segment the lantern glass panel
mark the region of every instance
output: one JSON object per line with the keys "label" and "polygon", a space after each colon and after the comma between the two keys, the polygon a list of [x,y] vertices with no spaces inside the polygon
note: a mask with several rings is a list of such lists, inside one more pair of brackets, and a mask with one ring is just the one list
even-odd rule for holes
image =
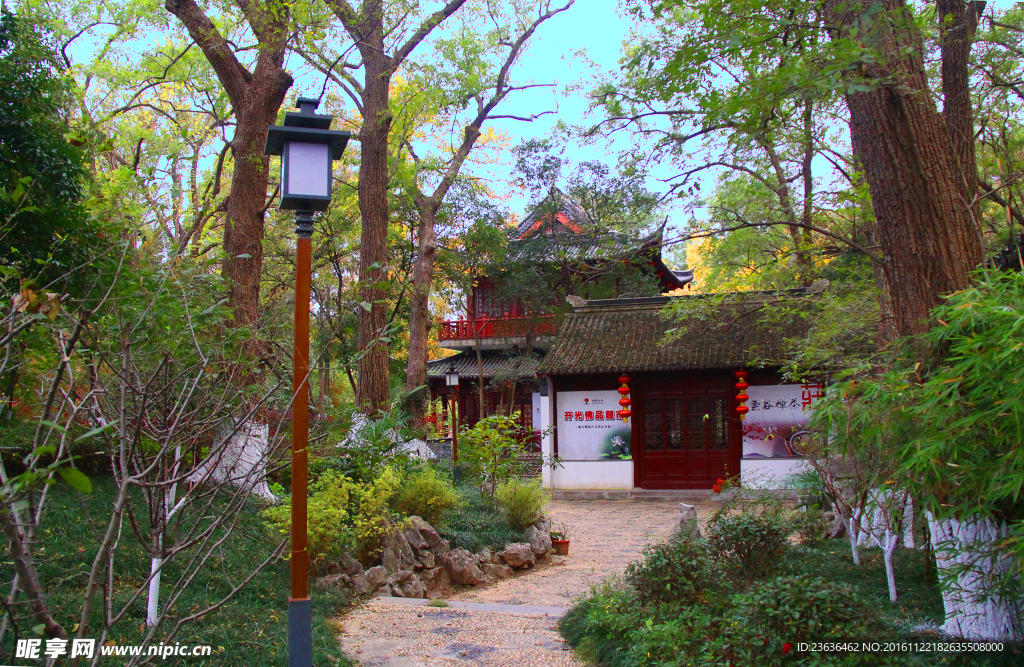
{"label": "lantern glass panel", "polygon": [[285,196],[309,196],[326,197],[330,196],[330,185],[331,169],[330,146],[323,144],[317,144],[298,142],[287,142],[285,149],[285,156],[282,162],[282,181],[284,182]]}

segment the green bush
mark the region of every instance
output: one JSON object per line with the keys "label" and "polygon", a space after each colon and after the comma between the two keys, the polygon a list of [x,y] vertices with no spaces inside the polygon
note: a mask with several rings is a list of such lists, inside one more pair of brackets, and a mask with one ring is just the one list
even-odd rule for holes
{"label": "green bush", "polygon": [[[307,501],[307,551],[310,569],[316,573],[329,559],[340,555],[350,543],[353,536],[349,519],[349,505],[351,482],[339,473],[332,471],[324,474],[310,486],[310,495]],[[291,502],[288,498],[280,504],[264,510],[263,515],[281,534],[289,535],[291,526]]]}
{"label": "green bush", "polygon": [[[377,478],[367,483],[355,483],[336,471],[326,471],[310,487],[310,494],[307,500],[307,551],[311,570],[316,572],[332,559],[338,557],[346,550],[352,551],[361,562],[368,564],[374,560],[379,552],[382,538],[392,526],[392,517],[388,504],[402,482],[399,473],[386,467]],[[291,500],[286,498],[281,504],[264,510],[263,517],[282,534],[289,534],[291,525]]]}
{"label": "green bush", "polygon": [[539,480],[533,481],[510,480],[498,486],[496,492],[496,500],[506,516],[508,524],[512,529],[522,531],[542,518],[544,508],[550,499],[550,493],[542,487]]}
{"label": "green bush", "polygon": [[631,589],[617,585],[613,578],[594,587],[589,598],[573,607],[559,622],[559,630],[566,640],[576,647],[578,657],[593,664],[614,667],[636,664],[629,651],[630,636],[644,613],[643,607],[636,595]]}
{"label": "green bush", "polygon": [[399,488],[394,498],[393,507],[397,512],[407,516],[419,516],[432,525],[438,524],[444,513],[460,504],[459,496],[451,483],[442,477],[431,467],[425,467],[407,478]]}
{"label": "green bush", "polygon": [[663,601],[668,602],[693,601],[710,591],[719,589],[722,578],[703,541],[687,537],[668,542],[645,547],[642,560],[628,564],[625,576],[627,582],[637,593],[642,602]]}
{"label": "green bush", "polygon": [[757,513],[744,513],[737,515],[715,515],[707,526],[707,541],[711,554],[723,563],[727,572],[735,581],[748,583],[763,578],[772,572],[780,564],[782,551],[787,545],[788,526],[786,521],[781,515]]}
{"label": "green bush", "polygon": [[459,443],[460,455],[459,466],[466,478],[477,484],[480,489],[490,494],[500,485],[521,475],[527,467],[521,458],[526,452],[526,443],[519,437],[523,429],[518,422],[519,412],[510,416],[502,415],[493,415],[480,419],[474,426],[459,433]]}
{"label": "green bush", "polygon": [[[758,583],[747,593],[736,596],[728,628],[730,636],[730,657],[745,664],[772,665],[781,662],[785,644],[838,639],[883,637],[891,634],[866,605],[855,597],[850,587],[815,576],[786,576]],[[833,660],[821,664],[851,664],[840,656],[832,656]]]}

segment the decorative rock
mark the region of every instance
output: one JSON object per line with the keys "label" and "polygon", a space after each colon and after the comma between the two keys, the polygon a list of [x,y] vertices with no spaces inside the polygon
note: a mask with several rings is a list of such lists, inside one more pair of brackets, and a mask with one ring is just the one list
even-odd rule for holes
{"label": "decorative rock", "polygon": [[403,597],[410,598],[424,598],[426,595],[426,588],[422,581],[418,578],[414,576],[401,584],[400,589]]}
{"label": "decorative rock", "polygon": [[429,551],[424,551],[420,556],[419,561],[423,569],[433,569],[436,565],[436,559],[434,554]]}
{"label": "decorative rock", "polygon": [[500,579],[505,579],[513,576],[513,570],[509,567],[505,565],[488,563],[483,563],[482,568],[485,574],[496,577]]}
{"label": "decorative rock", "polygon": [[678,524],[676,528],[677,534],[683,537],[692,537],[699,538],[701,535],[698,525],[696,507],[685,503],[679,503],[680,509],[680,514],[678,518]]}
{"label": "decorative rock", "polygon": [[[410,518],[402,532],[402,533],[410,547],[417,553],[421,553],[429,548],[428,543],[422,535],[421,531],[414,525]],[[424,521],[423,525],[427,525]]]}
{"label": "decorative rock", "polygon": [[446,588],[450,587],[452,582],[447,570],[445,567],[439,566],[428,570],[424,570],[419,577],[425,586],[426,590],[426,597],[430,599],[436,599],[440,597]]}
{"label": "decorative rock", "polygon": [[532,547],[529,543],[522,543],[518,544],[507,544],[505,548],[499,555],[504,562],[512,569],[518,569],[530,567],[535,565],[535,559]]}
{"label": "decorative rock", "polygon": [[543,557],[552,549],[552,541],[548,530],[541,530],[535,525],[529,527],[525,532],[525,536],[529,542],[533,553],[537,557]]}
{"label": "decorative rock", "polygon": [[409,544],[401,530],[397,530],[384,537],[381,559],[383,566],[390,572],[396,572],[402,570],[413,570],[415,562],[415,557]]}
{"label": "decorative rock", "polygon": [[484,547],[477,555],[481,563],[488,563],[493,562],[494,557],[490,550]]}
{"label": "decorative rock", "polygon": [[443,540],[435,529],[428,523],[419,516],[413,516],[408,519],[406,530],[413,529],[417,531],[430,549],[435,549],[440,546],[444,541],[445,547],[444,551],[447,551],[447,542]]}
{"label": "decorative rock", "polygon": [[343,572],[350,577],[355,577],[363,574],[364,570],[362,565],[347,552],[345,552],[342,556],[338,564]]}
{"label": "decorative rock", "polygon": [[445,554],[441,559],[453,582],[457,584],[475,585],[481,582],[484,578],[483,572],[477,567],[478,559],[466,549],[455,549]]}
{"label": "decorative rock", "polygon": [[388,575],[386,568],[382,566],[376,566],[357,576],[352,578],[352,586],[356,593],[362,595],[368,594],[378,588],[384,581]]}

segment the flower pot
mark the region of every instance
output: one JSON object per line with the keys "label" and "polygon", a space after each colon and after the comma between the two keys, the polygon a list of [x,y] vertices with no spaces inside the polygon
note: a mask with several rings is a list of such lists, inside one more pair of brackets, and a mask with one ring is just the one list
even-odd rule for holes
{"label": "flower pot", "polygon": [[552,544],[554,548],[557,555],[566,556],[568,555],[569,547],[569,540],[552,540]]}

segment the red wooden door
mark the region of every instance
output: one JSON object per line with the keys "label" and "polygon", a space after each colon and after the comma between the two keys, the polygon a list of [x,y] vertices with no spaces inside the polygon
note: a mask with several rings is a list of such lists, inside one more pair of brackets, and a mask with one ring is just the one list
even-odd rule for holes
{"label": "red wooden door", "polygon": [[733,400],[727,392],[710,389],[699,390],[646,392],[641,403],[637,421],[638,431],[634,447],[634,458],[639,466],[639,487],[649,489],[710,489],[716,479],[739,473],[740,435],[735,416],[729,409]]}

